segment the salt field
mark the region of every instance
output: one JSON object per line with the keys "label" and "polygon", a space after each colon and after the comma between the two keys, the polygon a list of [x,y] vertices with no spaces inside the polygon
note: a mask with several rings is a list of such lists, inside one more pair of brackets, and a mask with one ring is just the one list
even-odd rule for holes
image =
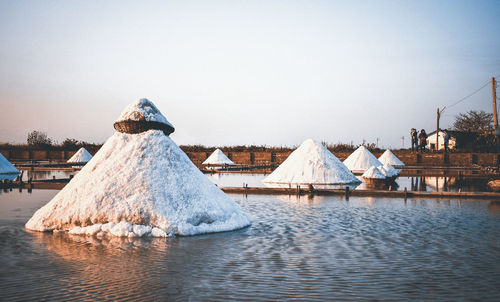
{"label": "salt field", "polygon": [[248,214],[253,222],[252,226],[239,231],[186,237],[160,238],[107,238],[25,231],[24,225],[34,212],[57,194],[57,190],[35,190],[31,193],[14,191],[0,193],[0,300],[13,301],[46,300],[194,300],[260,300],[291,299],[312,301],[337,300],[471,300],[496,301],[500,295],[500,204],[482,200],[439,200],[368,198],[315,197],[230,195]]}

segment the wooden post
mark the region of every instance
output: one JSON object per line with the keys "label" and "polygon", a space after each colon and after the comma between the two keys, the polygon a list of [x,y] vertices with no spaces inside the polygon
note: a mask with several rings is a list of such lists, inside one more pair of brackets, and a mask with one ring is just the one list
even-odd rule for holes
{"label": "wooden post", "polygon": [[436,140],[435,151],[438,151],[439,133],[439,127],[440,111],[438,107],[437,109],[437,125],[436,136]]}
{"label": "wooden post", "polygon": [[347,201],[349,198],[349,190],[350,190],[348,186],[346,186],[345,191],[345,197]]}
{"label": "wooden post", "polygon": [[404,191],[404,198],[406,201],[407,197],[407,189],[405,186]]}
{"label": "wooden post", "polygon": [[496,82],[494,77],[492,77],[492,91],[493,109],[494,125],[494,129],[497,141],[497,151],[500,151],[500,143],[499,145],[500,137],[500,130],[498,126],[497,108],[496,103]]}
{"label": "wooden post", "polygon": [[494,77],[492,77],[492,95],[493,107],[493,111],[494,123],[495,133],[498,137],[499,133],[500,135],[499,131],[500,131],[498,127],[497,107],[496,104],[496,82]]}

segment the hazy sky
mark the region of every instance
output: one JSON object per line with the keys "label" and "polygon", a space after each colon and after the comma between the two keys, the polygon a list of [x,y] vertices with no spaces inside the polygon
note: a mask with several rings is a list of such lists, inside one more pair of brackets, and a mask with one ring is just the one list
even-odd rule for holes
{"label": "hazy sky", "polygon": [[[112,124],[127,104],[144,96],[154,102],[176,129],[172,137],[179,144],[227,145],[242,144],[296,145],[308,138],[331,142],[374,142],[380,137],[380,146],[400,148],[402,135],[408,147],[409,128],[425,128],[430,132],[435,129],[436,108],[451,104],[478,88],[500,72],[500,1],[175,1],[0,1],[0,142],[25,142],[29,130],[42,130],[59,142],[67,137],[94,142],[104,142],[114,131]],[[472,97],[446,111],[440,124],[450,128],[456,114],[472,109],[492,112],[490,85]]]}

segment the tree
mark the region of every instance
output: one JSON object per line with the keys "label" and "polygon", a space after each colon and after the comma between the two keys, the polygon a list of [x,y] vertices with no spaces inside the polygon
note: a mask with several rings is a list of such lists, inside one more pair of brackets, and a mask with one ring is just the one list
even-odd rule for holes
{"label": "tree", "polygon": [[52,145],[52,140],[49,138],[45,132],[35,130],[28,133],[27,143],[31,146],[43,147],[47,147]]}
{"label": "tree", "polygon": [[461,113],[457,115],[455,121],[453,125],[454,130],[458,131],[475,132],[485,134],[493,130],[493,114],[482,111],[471,110],[465,114]]}
{"label": "tree", "polygon": [[80,142],[75,139],[67,138],[66,138],[61,144],[62,147],[67,148],[76,148]]}

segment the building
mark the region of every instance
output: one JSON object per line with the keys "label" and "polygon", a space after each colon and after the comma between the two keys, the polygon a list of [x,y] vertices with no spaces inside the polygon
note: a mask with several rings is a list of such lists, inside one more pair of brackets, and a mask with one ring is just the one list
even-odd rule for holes
{"label": "building", "polygon": [[[477,133],[470,132],[456,131],[448,130],[450,137],[448,147],[450,149],[471,149],[474,147],[474,143],[477,137]],[[436,130],[428,134],[427,143],[426,147],[430,150],[436,150]],[[439,136],[438,146],[438,150],[444,150],[444,134],[441,129],[438,134]]]}

